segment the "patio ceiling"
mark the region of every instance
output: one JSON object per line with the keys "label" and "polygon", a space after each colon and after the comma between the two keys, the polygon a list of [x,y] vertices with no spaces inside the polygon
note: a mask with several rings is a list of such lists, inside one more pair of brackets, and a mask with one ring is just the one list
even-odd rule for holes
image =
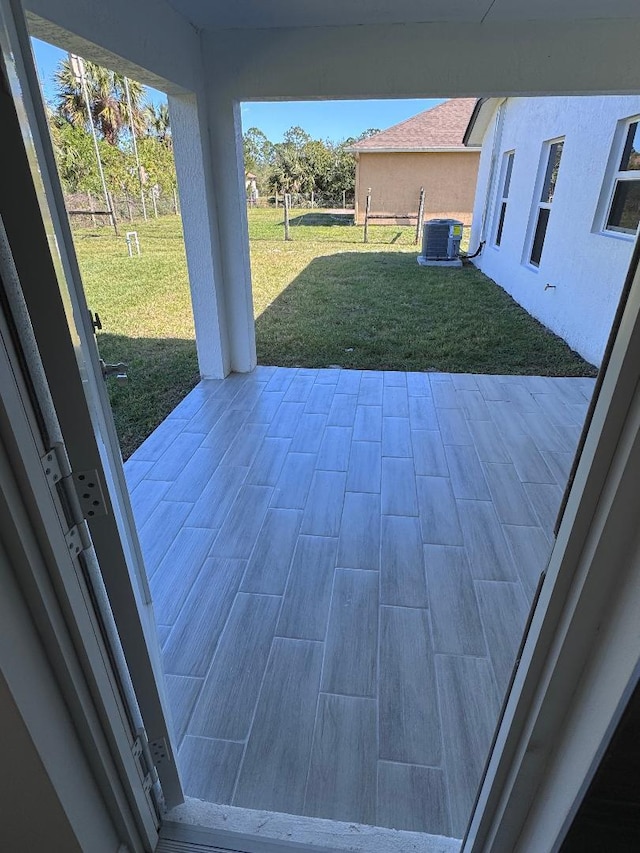
{"label": "patio ceiling", "polygon": [[199,28],[258,28],[344,26],[370,24],[466,22],[472,23],[537,20],[578,20],[603,18],[636,18],[640,16],[640,8],[635,0],[582,0],[539,0],[535,3],[525,0],[396,0],[392,3],[381,0],[363,0],[347,3],[342,0],[327,0],[301,3],[297,0],[239,0],[231,4],[221,0],[167,0],[171,6]]}

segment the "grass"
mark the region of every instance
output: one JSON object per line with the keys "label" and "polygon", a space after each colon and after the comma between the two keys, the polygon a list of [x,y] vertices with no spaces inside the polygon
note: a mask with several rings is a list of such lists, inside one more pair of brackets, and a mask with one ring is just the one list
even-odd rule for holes
{"label": "grass", "polygon": [[[470,265],[460,270],[417,267],[412,227],[373,226],[367,246],[362,243],[362,228],[346,224],[322,224],[325,218],[317,212],[296,212],[292,218],[292,243],[283,242],[282,211],[257,209],[249,211],[254,308],[259,363],[289,366],[363,368],[555,375],[594,375],[595,369],[518,306],[504,291]],[[105,361],[125,361],[129,366],[129,385],[109,387],[124,458],[130,455],[198,380],[193,324],[180,219],[174,216],[136,223],[143,255],[129,259],[124,241],[105,230],[76,232],[75,240],[89,306],[100,314],[104,329],[97,334],[100,351]]]}

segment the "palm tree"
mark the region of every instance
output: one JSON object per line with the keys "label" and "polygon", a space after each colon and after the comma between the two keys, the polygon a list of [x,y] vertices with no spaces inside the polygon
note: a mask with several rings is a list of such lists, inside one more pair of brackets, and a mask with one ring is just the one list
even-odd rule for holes
{"label": "palm tree", "polygon": [[[96,128],[102,137],[111,145],[116,145],[122,129],[128,127],[130,119],[123,76],[87,60],[84,65],[92,119]],[[58,93],[57,104],[59,112],[69,121],[76,126],[85,126],[89,119],[81,83],[75,75],[69,60],[61,60],[55,74],[55,80]],[[143,106],[144,88],[140,83],[129,79],[129,86],[133,123],[137,134],[142,132],[144,128]]]}
{"label": "palm tree", "polygon": [[167,147],[172,149],[172,143],[169,114],[168,106],[166,102],[162,102],[157,107],[153,104],[148,104],[145,109],[145,115],[148,135],[156,137],[159,141]]}

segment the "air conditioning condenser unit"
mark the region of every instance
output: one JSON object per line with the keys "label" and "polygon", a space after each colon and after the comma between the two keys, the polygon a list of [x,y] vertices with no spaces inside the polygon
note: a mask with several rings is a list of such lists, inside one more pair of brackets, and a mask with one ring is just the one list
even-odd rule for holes
{"label": "air conditioning condenser unit", "polygon": [[426,266],[462,267],[462,262],[460,255],[460,245],[464,223],[453,219],[433,219],[424,223],[423,230],[422,253],[417,259],[420,265]]}

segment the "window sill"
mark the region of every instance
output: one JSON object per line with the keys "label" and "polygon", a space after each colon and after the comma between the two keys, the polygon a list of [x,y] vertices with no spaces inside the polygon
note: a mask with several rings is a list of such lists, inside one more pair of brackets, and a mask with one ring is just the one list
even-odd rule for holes
{"label": "window sill", "polygon": [[599,236],[621,240],[625,242],[634,242],[636,238],[636,234],[624,233],[624,232],[602,229],[595,232]]}

